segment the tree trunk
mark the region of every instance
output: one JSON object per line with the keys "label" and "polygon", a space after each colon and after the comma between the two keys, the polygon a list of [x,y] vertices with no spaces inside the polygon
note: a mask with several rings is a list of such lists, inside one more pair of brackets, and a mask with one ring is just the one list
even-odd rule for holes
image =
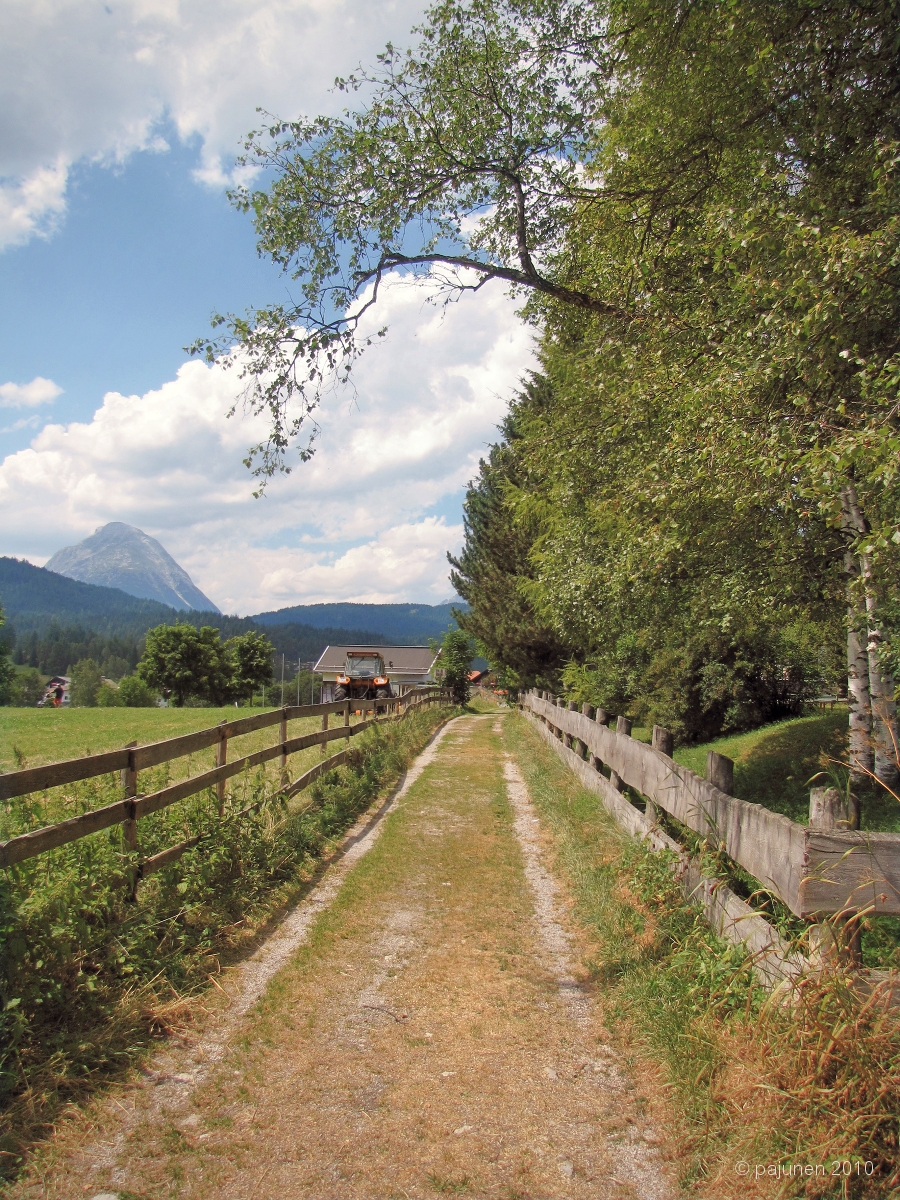
{"label": "tree trunk", "polygon": [[869,667],[869,682],[874,748],[874,773],[879,780],[891,788],[896,787],[900,774],[898,768],[897,713],[893,678],[881,668],[879,657],[882,636],[875,606],[867,595],[867,619],[868,631],[867,652]]}
{"label": "tree trunk", "polygon": [[[852,782],[857,784],[873,775],[888,786],[895,786],[900,776],[898,768],[897,721],[893,679],[880,668],[879,653],[882,638],[877,611],[877,599],[870,555],[848,548],[845,557],[845,569],[848,575],[848,696],[850,712],[850,765]],[[856,541],[870,531],[859,503],[852,479],[842,491],[843,529],[848,540]],[[864,610],[860,606],[858,598],[860,583],[864,596]]]}

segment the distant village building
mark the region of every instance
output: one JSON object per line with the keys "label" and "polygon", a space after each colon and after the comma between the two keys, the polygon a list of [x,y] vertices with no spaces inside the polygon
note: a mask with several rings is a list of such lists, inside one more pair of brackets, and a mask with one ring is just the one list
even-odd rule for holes
{"label": "distant village building", "polygon": [[38,707],[55,707],[68,706],[70,702],[70,677],[57,675],[51,678],[45,686],[44,696],[38,703]]}
{"label": "distant village building", "polygon": [[388,680],[393,695],[402,695],[413,688],[434,683],[433,669],[438,654],[429,647],[417,646],[334,646],[328,645],[314,667],[314,671],[323,677],[322,703],[332,703],[337,678],[345,673],[348,655],[378,653],[383,659],[384,673]]}

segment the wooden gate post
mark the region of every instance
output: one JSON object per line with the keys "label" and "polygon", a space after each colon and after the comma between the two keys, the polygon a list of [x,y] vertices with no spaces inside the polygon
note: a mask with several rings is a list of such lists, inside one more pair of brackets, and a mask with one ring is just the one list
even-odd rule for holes
{"label": "wooden gate post", "polygon": [[[624,736],[631,736],[632,721],[624,716],[618,716],[616,722],[616,734]],[[610,776],[610,783],[617,791],[622,792],[625,786],[617,772],[611,769]]]}
{"label": "wooden gate post", "polygon": [[[220,734],[219,740],[216,746],[215,766],[220,767],[226,765],[227,761],[227,744],[228,740],[224,733],[224,727],[226,723],[222,721],[221,725],[223,730]],[[221,820],[224,815],[226,792],[226,785],[224,780],[220,780],[216,785],[216,790],[218,805],[218,814]]]}
{"label": "wooden gate post", "polygon": [[[137,780],[138,774],[135,764],[134,748],[139,744],[133,740],[126,747],[129,751],[127,767],[121,771],[121,780],[125,797],[129,798],[137,796]],[[135,817],[135,805],[129,805],[131,815],[122,822],[123,845],[127,851],[136,853],[138,849],[137,821]],[[137,894],[141,873],[140,863],[132,863],[127,870],[126,877],[129,881],[129,891],[128,900],[134,904],[137,900]]]}
{"label": "wooden gate post", "polygon": [[[854,910],[846,909],[831,918],[811,924],[809,931],[810,959],[818,967],[838,966],[842,965],[858,969],[861,965],[861,927],[858,915]],[[810,790],[810,804],[809,827],[821,829],[847,828],[850,823],[844,798],[836,787],[818,787]]]}

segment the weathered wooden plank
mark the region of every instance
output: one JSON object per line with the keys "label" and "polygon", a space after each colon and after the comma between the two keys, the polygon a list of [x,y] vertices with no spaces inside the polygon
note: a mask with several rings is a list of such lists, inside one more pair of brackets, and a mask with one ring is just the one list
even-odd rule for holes
{"label": "weathered wooden plank", "polygon": [[66,844],[134,817],[136,800],[124,799],[110,805],[85,813],[62,822],[20,835],[0,844],[0,868],[5,868]]}
{"label": "weathered wooden plank", "polygon": [[336,701],[323,704],[296,706],[288,706],[286,709],[289,721],[306,717],[321,716],[330,713],[339,713],[344,712],[348,701]]}
{"label": "weathered wooden plank", "polygon": [[146,859],[140,865],[140,879],[145,878],[173,862],[177,861],[190,849],[198,845],[203,839],[203,835],[199,835],[173,846]]}
{"label": "weathered wooden plank", "polygon": [[699,905],[709,923],[721,937],[732,944],[746,947],[758,976],[765,986],[771,987],[800,974],[805,964],[802,956],[794,951],[773,926],[735,894],[721,881],[705,876],[680,846],[655,826],[648,818],[632,805],[598,772],[558,740],[556,736],[526,710],[533,726],[586,787],[600,796],[602,803],[619,825],[632,835],[646,840],[657,850],[668,849],[674,856],[672,867],[688,900]]}
{"label": "weathered wooden plank", "polygon": [[765,986],[773,988],[783,981],[798,978],[808,967],[804,954],[794,949],[765,918],[739,897],[724,882],[702,875],[694,860],[690,860],[681,882],[688,898],[700,905],[709,924],[720,937],[734,945],[743,944],[751,959],[755,972]]}
{"label": "weathered wooden plank", "polygon": [[897,834],[809,829],[807,833],[804,873],[800,888],[800,913],[804,916],[838,912],[848,909],[865,910],[880,914],[900,914],[900,838]]}
{"label": "weathered wooden plank", "polygon": [[[295,753],[300,750],[339,739],[345,739],[348,731],[342,726],[329,729],[321,730],[292,739],[284,744],[284,751],[287,755]],[[275,748],[280,750],[280,746]]]}
{"label": "weathered wooden plank", "polygon": [[310,786],[316,779],[346,762],[350,754],[350,750],[344,750],[330,757],[313,767],[302,775],[284,791],[284,795],[290,797]]}
{"label": "weathered wooden plank", "polygon": [[25,769],[0,775],[0,800],[6,799],[126,769],[129,765],[129,749],[122,749],[38,767]]}
{"label": "weathered wooden plank", "polygon": [[[135,802],[136,818],[140,819],[208,788],[214,787],[241,773],[248,765],[246,758],[236,760],[168,786],[154,793],[138,797]],[[278,753],[279,747],[274,747],[271,757]]]}
{"label": "weathered wooden plank", "polygon": [[299,706],[287,706],[267,711],[192,733],[139,747],[135,752],[137,769],[139,770],[194,753],[200,750],[217,744],[223,736],[229,739],[280,724],[285,716],[290,720],[321,715],[327,712],[343,712],[346,702],[336,702],[327,704]]}
{"label": "weathered wooden plank", "polygon": [[805,872],[806,828],[760,806],[731,797],[652,747],[585,719],[584,715],[557,708],[530,696],[528,706],[557,725],[567,724],[568,730],[587,744],[591,753],[611,768],[621,781],[644,795],[694,831],[716,842],[735,860],[790,907],[793,912],[800,914],[799,888]]}
{"label": "weathered wooden plank", "polygon": [[159,742],[137,747],[133,752],[136,770],[140,770],[195,753],[211,746],[217,745],[221,739],[223,730],[221,726],[211,728]]}

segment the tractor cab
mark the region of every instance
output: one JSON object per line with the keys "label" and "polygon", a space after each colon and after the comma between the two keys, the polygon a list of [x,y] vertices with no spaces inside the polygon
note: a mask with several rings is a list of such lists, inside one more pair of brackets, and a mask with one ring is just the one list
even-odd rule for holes
{"label": "tractor cab", "polygon": [[384,660],[379,653],[371,651],[355,651],[347,654],[343,673],[337,676],[333,699],[338,702],[348,699],[386,699],[392,696],[389,680],[385,673]]}

